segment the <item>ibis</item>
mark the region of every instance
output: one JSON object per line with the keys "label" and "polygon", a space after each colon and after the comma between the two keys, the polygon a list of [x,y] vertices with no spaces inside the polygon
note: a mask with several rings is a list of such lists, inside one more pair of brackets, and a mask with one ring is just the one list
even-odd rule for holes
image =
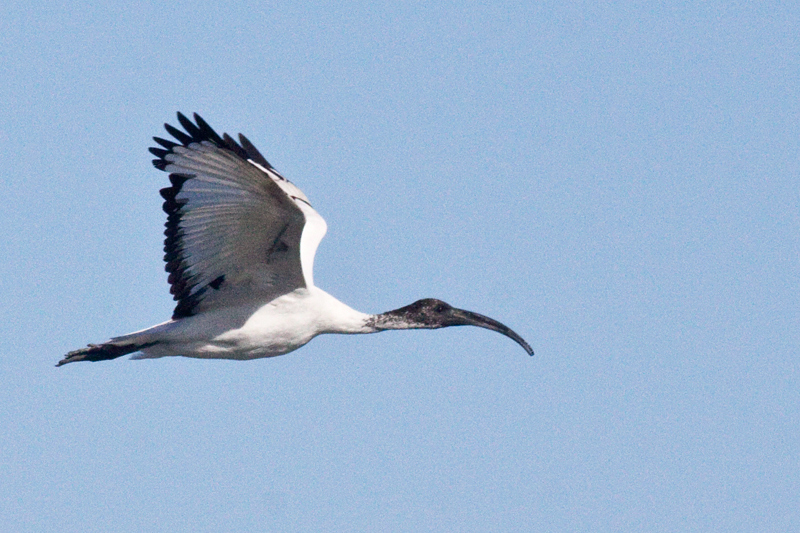
{"label": "ibis", "polygon": [[67,353],[57,366],[80,361],[103,361],[134,353],[133,359],[179,356],[198,358],[247,360],[281,355],[300,348],[317,335],[328,333],[351,334],[407,329],[429,329],[469,325],[496,331],[514,340],[531,356],[534,351],[519,335],[500,322],[477,313],[459,309],[437,299],[423,299],[406,306],[380,314],[367,314],[354,310],[316,286],[313,279],[313,262],[318,245],[328,229],[325,220],[314,210],[305,194],[273,168],[245,136],[219,135],[196,113],[193,120],[178,112],[180,129],[165,123],[165,129],[175,140],[153,137],[158,146],[150,148],[156,168],[168,173],[170,186],[160,190],[166,215],[164,257],[171,292],[176,303],[171,319],[155,326]]}

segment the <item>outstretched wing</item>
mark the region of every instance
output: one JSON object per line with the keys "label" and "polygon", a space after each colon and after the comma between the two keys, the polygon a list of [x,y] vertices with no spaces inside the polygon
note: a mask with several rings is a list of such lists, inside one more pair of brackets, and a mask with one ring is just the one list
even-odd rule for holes
{"label": "outstretched wing", "polygon": [[171,292],[177,302],[173,315],[174,319],[190,316],[205,310],[251,302],[269,301],[294,289],[313,285],[313,261],[317,246],[326,232],[326,224],[301,191],[278,173],[243,135],[239,134],[239,143],[225,133],[221,138],[199,115],[194,114],[195,123],[178,112],[178,119],[185,132],[166,124],[166,129],[178,142],[153,137],[160,146],[149,149],[155,155],[154,166],[169,173],[171,186],[160,190],[164,200],[163,208],[167,215],[164,251]]}

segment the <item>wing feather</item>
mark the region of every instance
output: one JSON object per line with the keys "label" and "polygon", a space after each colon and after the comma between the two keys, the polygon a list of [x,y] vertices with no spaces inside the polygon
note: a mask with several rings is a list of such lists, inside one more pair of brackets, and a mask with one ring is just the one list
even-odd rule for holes
{"label": "wing feather", "polygon": [[177,302],[172,318],[182,318],[205,310],[250,301],[267,301],[300,287],[313,285],[313,257],[326,228],[324,220],[314,211],[304,194],[276,171],[245,136],[239,136],[241,145],[228,135],[219,136],[200,116],[194,114],[194,122],[178,112],[178,120],[185,132],[165,123],[165,130],[179,142],[153,137],[158,146],[149,149],[155,157],[154,166],[169,173],[171,186],[161,190],[167,216],[164,251],[171,292]]}

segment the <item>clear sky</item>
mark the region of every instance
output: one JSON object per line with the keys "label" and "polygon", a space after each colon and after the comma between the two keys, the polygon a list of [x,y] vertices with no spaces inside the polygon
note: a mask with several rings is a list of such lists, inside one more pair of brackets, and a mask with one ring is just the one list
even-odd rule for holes
{"label": "clear sky", "polygon": [[[474,2],[405,3],[213,2],[180,0],[162,3],[5,2],[0,9],[0,295],[0,524],[9,531],[786,531],[800,529],[800,9],[793,2]],[[161,260],[164,218],[158,193],[168,178],[152,167],[147,149],[177,112],[198,112],[219,132],[245,133],[274,166],[303,190],[330,225],[316,259],[316,284],[358,310],[380,313],[428,296],[496,318],[519,332],[537,352],[533,358],[504,336],[476,328],[321,337],[286,357],[244,362],[171,359],[54,365],[67,351],[164,321],[173,309]]]}

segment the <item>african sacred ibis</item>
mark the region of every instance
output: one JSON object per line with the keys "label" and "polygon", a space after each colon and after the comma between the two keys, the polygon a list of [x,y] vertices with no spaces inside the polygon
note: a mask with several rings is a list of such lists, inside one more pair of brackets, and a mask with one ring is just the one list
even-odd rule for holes
{"label": "african sacred ibis", "polygon": [[326,232],[327,225],[300,190],[278,173],[241,133],[238,142],[225,133],[221,138],[198,114],[194,123],[179,112],[177,117],[185,132],[165,123],[166,130],[179,142],[154,137],[160,147],[150,148],[156,168],[168,172],[171,186],[161,190],[166,216],[165,261],[172,293],[177,303],[172,318],[162,324],[68,353],[56,366],[72,362],[108,360],[138,351],[135,359],[175,356],[246,360],[280,355],[296,350],[321,333],[371,333],[388,330],[474,325],[510,336],[532,356],[532,348],[510,328],[486,316],[455,308],[437,299],[423,299],[402,308],[375,315],[355,311],[313,284],[313,261],[318,245]]}

